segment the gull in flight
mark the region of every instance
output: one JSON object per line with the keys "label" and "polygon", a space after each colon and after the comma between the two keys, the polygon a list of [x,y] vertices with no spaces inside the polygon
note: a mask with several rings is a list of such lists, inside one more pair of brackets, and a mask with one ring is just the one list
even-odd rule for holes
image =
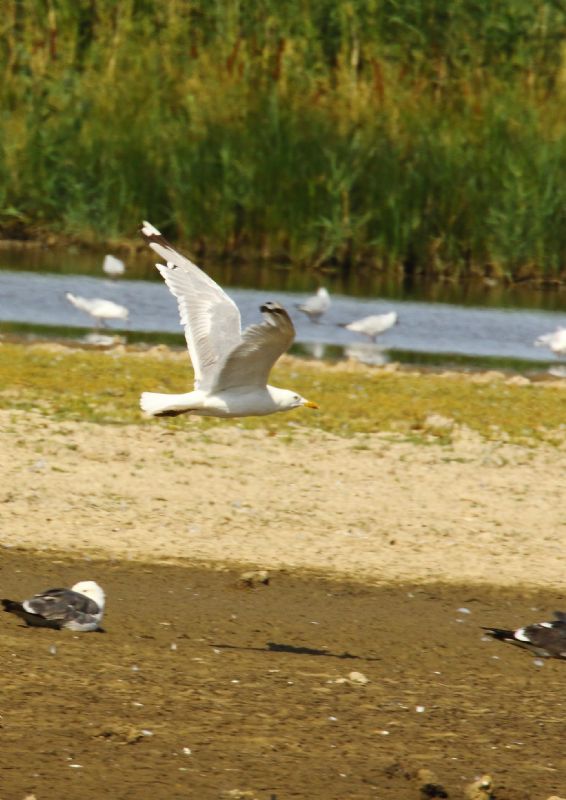
{"label": "gull in flight", "polygon": [[363,334],[369,337],[375,344],[377,337],[398,323],[398,316],[396,312],[392,311],[387,313],[375,315],[371,315],[341,326],[350,331]]}
{"label": "gull in flight", "polygon": [[483,628],[493,638],[516,645],[529,650],[539,657],[550,658],[566,659],[566,613],[558,611],[554,613],[555,620],[548,622],[543,622],[522,627],[514,631],[505,629],[493,628]]}
{"label": "gull in flight", "polygon": [[331,305],[331,302],[329,294],[326,288],[320,287],[315,295],[308,298],[304,303],[295,305],[298,309],[308,316],[311,322],[319,322],[322,315],[328,311]]}
{"label": "gull in flight", "polygon": [[127,320],[129,313],[128,309],[110,300],[94,298],[90,299],[74,295],[68,292],[65,296],[68,301],[78,309],[88,314],[94,318],[96,322],[105,326],[105,320],[116,319],[120,319]]}
{"label": "gull in flight", "polygon": [[29,626],[71,630],[81,632],[93,631],[99,628],[103,616],[105,603],[105,594],[102,588],[94,581],[82,581],[74,585],[71,589],[61,588],[50,589],[22,602],[5,599],[1,601],[5,611],[16,615],[25,621]]}
{"label": "gull in flight", "polygon": [[140,406],[145,413],[155,416],[176,416],[185,412],[203,416],[230,417],[265,415],[300,407],[319,408],[316,404],[292,391],[267,385],[269,372],[276,361],[288,348],[294,339],[294,326],[285,309],[276,302],[266,302],[260,307],[264,321],[241,330],[240,314],[236,305],[213,280],[189,260],[177,252],[151,224],[144,222],[141,232],[149,245],[167,264],[155,264],[172,294],[176,297],[194,374],[194,391],[183,394],[165,394],[145,392],[141,395]]}
{"label": "gull in flight", "polygon": [[125,266],[123,261],[108,253],[104,258],[102,268],[104,273],[111,278],[117,278],[122,276],[125,271]]}

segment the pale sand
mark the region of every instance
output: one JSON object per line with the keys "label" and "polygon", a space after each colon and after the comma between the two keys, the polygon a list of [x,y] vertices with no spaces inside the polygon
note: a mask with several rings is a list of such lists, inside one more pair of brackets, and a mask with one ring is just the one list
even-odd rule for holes
{"label": "pale sand", "polygon": [[456,431],[453,446],[412,444],[388,434],[345,439],[296,427],[292,441],[263,431],[245,431],[230,422],[206,432],[192,419],[173,433],[157,424],[141,427],[58,422],[38,414],[0,411],[0,545],[40,551],[156,561],[183,560],[220,566],[233,563],[348,575],[370,583],[407,580],[532,585],[564,588],[566,581],[565,449],[539,445],[533,448],[484,441],[467,431]]}

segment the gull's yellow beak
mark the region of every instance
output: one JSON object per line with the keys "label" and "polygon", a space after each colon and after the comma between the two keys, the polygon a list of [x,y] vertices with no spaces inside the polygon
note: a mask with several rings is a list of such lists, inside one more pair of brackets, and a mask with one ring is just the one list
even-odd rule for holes
{"label": "gull's yellow beak", "polygon": [[314,402],[309,401],[305,401],[303,404],[303,406],[308,408],[315,409],[319,409],[319,405]]}

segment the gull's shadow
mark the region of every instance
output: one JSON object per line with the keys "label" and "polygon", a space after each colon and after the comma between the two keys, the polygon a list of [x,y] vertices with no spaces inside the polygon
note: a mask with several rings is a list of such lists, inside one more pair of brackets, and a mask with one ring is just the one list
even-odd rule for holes
{"label": "gull's shadow", "polygon": [[216,648],[230,650],[251,651],[265,653],[273,652],[278,653],[285,653],[297,655],[306,655],[339,659],[374,661],[380,660],[374,657],[366,657],[353,654],[346,651],[340,654],[326,650],[302,646],[297,646],[281,643],[271,642],[267,642],[265,647],[242,646],[227,644],[218,644],[210,645]]}

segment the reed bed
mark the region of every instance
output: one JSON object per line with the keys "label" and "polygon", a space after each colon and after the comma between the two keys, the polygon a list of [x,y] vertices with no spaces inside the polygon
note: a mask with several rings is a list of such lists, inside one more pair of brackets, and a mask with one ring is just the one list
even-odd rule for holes
{"label": "reed bed", "polygon": [[367,263],[378,269],[453,278],[476,274],[519,279],[535,277],[551,281],[564,279],[566,259],[566,13],[557,1],[509,0],[487,5],[473,0],[416,0],[262,1],[212,0],[84,0],[6,0],[0,54],[0,225],[7,236],[47,230],[93,243],[133,236],[138,220],[146,216],[172,237],[186,240],[196,252],[208,249],[228,255],[255,253],[274,259],[289,258],[315,267],[336,265],[345,270]]}

